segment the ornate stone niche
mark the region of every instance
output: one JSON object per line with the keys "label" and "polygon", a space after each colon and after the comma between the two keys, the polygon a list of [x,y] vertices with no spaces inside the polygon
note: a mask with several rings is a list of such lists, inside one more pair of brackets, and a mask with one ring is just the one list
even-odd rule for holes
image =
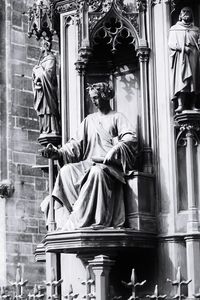
{"label": "ornate stone niche", "polygon": [[[151,148],[148,89],[148,65],[149,51],[146,35],[146,1],[137,1],[101,0],[99,1],[55,1],[54,8],[60,15],[61,82],[61,102],[62,142],[64,143],[75,134],[78,126],[83,118],[93,111],[88,99],[86,90],[87,84],[102,81],[110,82],[113,86],[115,91],[115,98],[112,105],[114,109],[121,112],[129,119],[138,135],[139,139],[141,157],[138,161],[137,170],[127,179],[127,183],[124,188],[126,196],[126,213],[127,217],[125,227],[120,229],[108,228],[97,230],[89,228],[66,232],[52,231],[48,233],[43,242],[44,247],[40,247],[37,252],[39,259],[44,259],[44,252],[61,257],[56,263],[61,270],[61,276],[64,280],[62,296],[65,296],[65,291],[73,280],[76,289],[81,295],[85,295],[80,285],[80,279],[84,279],[87,262],[93,266],[97,264],[107,280],[109,276],[105,264],[105,255],[117,260],[121,254],[130,257],[134,251],[138,252],[131,263],[136,263],[138,258],[142,261],[141,248],[143,254],[156,246],[156,223],[154,212],[155,193],[154,188],[154,177],[152,173]],[[107,299],[98,295],[101,290],[102,296],[109,292],[100,283],[99,287],[96,286],[97,299]],[[102,277],[99,272],[96,276],[96,283]],[[69,269],[72,265],[76,266],[76,270]],[[47,262],[48,268],[52,263]],[[104,255],[100,259],[99,254]]]}
{"label": "ornate stone niche", "polygon": [[[137,172],[127,179],[128,184],[124,190],[127,195],[127,226],[133,229],[155,232],[154,203],[154,176],[152,176],[151,145],[149,112],[148,91],[148,66],[149,50],[146,35],[146,8],[145,1],[107,1],[79,1],[75,3],[72,1],[55,1],[54,6],[55,11],[60,14],[61,75],[61,91],[62,139],[64,144],[70,136],[75,135],[78,126],[83,118],[94,110],[93,109],[86,93],[87,83],[93,83],[99,81],[109,81],[113,86],[115,90],[115,98],[113,104],[114,109],[123,113],[131,122],[138,135],[139,139],[140,156],[138,160]],[[143,184],[150,193],[142,193]],[[136,201],[137,205],[137,209],[130,201]]]}

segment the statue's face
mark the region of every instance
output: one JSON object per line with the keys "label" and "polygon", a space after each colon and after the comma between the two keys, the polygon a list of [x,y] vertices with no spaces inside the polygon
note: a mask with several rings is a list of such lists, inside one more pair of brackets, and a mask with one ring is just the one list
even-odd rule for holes
{"label": "statue's face", "polygon": [[100,109],[105,106],[105,100],[103,99],[102,98],[98,93],[98,92],[94,90],[90,90],[89,93],[90,98],[92,102],[96,107]]}
{"label": "statue's face", "polygon": [[185,22],[188,23],[192,22],[192,13],[190,8],[188,7],[184,7],[181,11],[180,15],[180,19]]}

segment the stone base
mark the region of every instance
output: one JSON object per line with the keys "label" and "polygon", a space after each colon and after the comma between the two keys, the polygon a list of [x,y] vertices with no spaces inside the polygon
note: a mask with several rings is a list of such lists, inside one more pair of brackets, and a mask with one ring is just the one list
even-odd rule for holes
{"label": "stone base", "polygon": [[183,110],[185,111],[182,111],[182,113],[175,115],[174,120],[180,125],[184,125],[188,123],[191,124],[195,124],[200,123],[200,111],[187,110]]}
{"label": "stone base", "polygon": [[71,231],[57,231],[47,234],[44,240],[45,252],[70,253],[75,253],[79,254],[90,253],[102,253],[106,255],[111,252],[119,251],[135,248],[154,248],[156,244],[156,235],[148,233],[136,231],[129,229],[115,229],[111,228],[99,229],[98,230],[89,228],[79,230]]}
{"label": "stone base", "polygon": [[61,144],[61,135],[51,134],[40,134],[39,139],[38,137],[38,142],[43,146],[48,146],[46,145],[50,143],[56,146]]}

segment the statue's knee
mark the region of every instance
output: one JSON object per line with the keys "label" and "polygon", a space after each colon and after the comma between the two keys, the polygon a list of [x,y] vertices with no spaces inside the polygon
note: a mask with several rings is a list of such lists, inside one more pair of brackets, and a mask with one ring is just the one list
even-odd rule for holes
{"label": "statue's knee", "polygon": [[71,169],[71,164],[67,164],[69,165],[64,165],[60,170],[60,172],[59,172],[61,176],[64,175],[69,174]]}
{"label": "statue's knee", "polygon": [[98,165],[95,165],[91,167],[90,172],[90,176],[102,176],[104,173],[104,171],[102,167]]}

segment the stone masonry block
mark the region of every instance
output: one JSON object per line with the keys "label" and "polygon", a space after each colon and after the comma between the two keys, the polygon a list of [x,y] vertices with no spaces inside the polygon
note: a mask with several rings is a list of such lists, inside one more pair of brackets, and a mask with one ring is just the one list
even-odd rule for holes
{"label": "stone masonry block", "polygon": [[13,10],[20,12],[23,12],[25,10],[25,6],[23,1],[15,0],[13,2]]}
{"label": "stone masonry block", "polygon": [[39,128],[39,126],[38,121],[30,119],[17,117],[17,121],[16,126],[24,129],[29,129],[38,130]]}
{"label": "stone masonry block", "polygon": [[38,120],[37,111],[36,113],[35,109],[31,108],[28,109],[28,114],[29,118],[33,118],[37,120]]}
{"label": "stone masonry block", "polygon": [[28,243],[32,243],[33,239],[33,238],[32,234],[20,233],[7,233],[6,238],[7,236],[7,241],[11,241],[9,242],[13,241],[20,242]]}
{"label": "stone masonry block", "polygon": [[46,191],[47,187],[47,184],[45,179],[37,178],[35,180],[35,189],[38,191]]}
{"label": "stone masonry block", "polygon": [[28,108],[26,107],[19,106],[13,105],[12,108],[12,115],[14,116],[18,116],[26,118],[28,118]]}
{"label": "stone masonry block", "polygon": [[21,152],[13,152],[13,161],[16,163],[30,164],[33,165],[36,163],[36,158],[34,154],[27,153]]}
{"label": "stone masonry block", "polygon": [[27,49],[27,57],[31,59],[36,59],[37,61],[40,55],[40,48],[31,46],[28,46]]}
{"label": "stone masonry block", "polygon": [[14,26],[21,27],[22,25],[22,14],[18,12],[13,11],[12,16],[12,23]]}
{"label": "stone masonry block", "polygon": [[[31,142],[37,143],[37,140],[39,136],[39,131],[34,131],[28,130],[28,141],[33,141]],[[39,147],[39,142],[38,145]]]}
{"label": "stone masonry block", "polygon": [[24,77],[24,90],[28,91],[32,91],[32,78]]}
{"label": "stone masonry block", "polygon": [[21,141],[20,143],[16,143],[14,140],[12,143],[13,151],[24,152],[34,153],[38,153],[38,149],[42,148],[41,147],[40,145],[35,143],[31,143],[30,141]]}
{"label": "stone masonry block", "polygon": [[24,62],[24,60],[26,56],[26,47],[23,45],[24,46],[13,44],[11,46],[11,51],[12,59],[20,60],[20,61]]}
{"label": "stone masonry block", "polygon": [[19,105],[30,107],[33,107],[33,93],[29,91],[21,91],[19,95]]}
{"label": "stone masonry block", "polygon": [[40,169],[32,168],[32,166],[26,165],[22,165],[21,167],[22,175],[32,176],[41,177],[42,175],[42,170]]}
{"label": "stone masonry block", "polygon": [[19,44],[24,46],[25,44],[25,34],[24,32],[12,29],[11,32],[11,42],[15,44]]}

